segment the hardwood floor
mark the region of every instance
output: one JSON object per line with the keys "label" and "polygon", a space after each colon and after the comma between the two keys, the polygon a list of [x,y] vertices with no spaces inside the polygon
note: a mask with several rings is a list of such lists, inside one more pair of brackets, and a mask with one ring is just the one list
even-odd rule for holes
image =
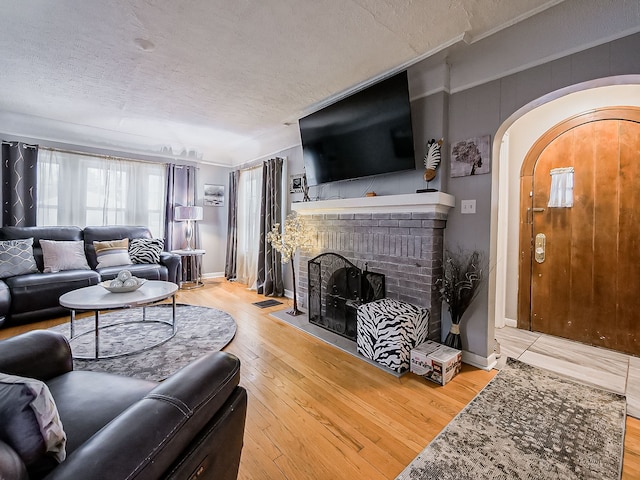
{"label": "hardwood floor", "polygon": [[[269,312],[281,309],[283,305],[261,310],[250,303],[265,299],[239,285],[220,280],[209,280],[202,288],[178,292],[178,302],[215,307],[230,313],[238,324],[236,336],[225,350],[238,356],[242,362],[241,384],[249,391],[249,405],[239,480],[292,479],[393,479],[495,375],[497,371],[487,372],[467,366],[446,387],[440,387],[410,373],[398,379],[270,316]],[[623,479],[640,478],[640,421],[628,417],[625,442]],[[28,330],[48,327],[68,321],[62,318],[23,326],[0,329],[0,339]]]}

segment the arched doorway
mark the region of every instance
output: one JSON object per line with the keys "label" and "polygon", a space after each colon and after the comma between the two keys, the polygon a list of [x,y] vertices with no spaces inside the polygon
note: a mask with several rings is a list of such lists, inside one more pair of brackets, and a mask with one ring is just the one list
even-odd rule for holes
{"label": "arched doorway", "polygon": [[494,327],[517,326],[517,312],[519,249],[519,215],[520,169],[527,153],[538,139],[550,128],[568,117],[590,110],[613,105],[631,105],[640,107],[640,75],[627,75],[594,80],[562,89],[531,102],[510,116],[495,132],[492,155],[492,188],[491,241],[489,283],[488,337],[493,339]]}
{"label": "arched doorway", "polygon": [[518,308],[518,327],[634,354],[640,354],[640,322],[636,322],[637,312],[640,308],[640,272],[636,273],[640,255],[640,107],[612,107],[587,112],[563,121],[546,132],[531,148],[522,166],[520,201],[520,254]]}

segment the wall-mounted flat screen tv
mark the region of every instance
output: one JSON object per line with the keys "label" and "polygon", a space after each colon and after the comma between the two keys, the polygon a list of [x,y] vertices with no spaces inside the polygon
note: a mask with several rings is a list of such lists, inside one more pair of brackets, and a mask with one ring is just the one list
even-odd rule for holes
{"label": "wall-mounted flat screen tv", "polygon": [[307,182],[311,186],[336,181],[411,169],[415,169],[414,150],[407,76],[406,72],[402,72],[353,94],[299,120]]}

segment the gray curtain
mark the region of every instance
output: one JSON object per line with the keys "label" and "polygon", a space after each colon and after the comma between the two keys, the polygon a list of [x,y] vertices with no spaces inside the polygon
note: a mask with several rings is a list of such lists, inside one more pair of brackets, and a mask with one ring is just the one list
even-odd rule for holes
{"label": "gray curtain", "polygon": [[229,177],[228,208],[228,219],[227,246],[225,268],[225,278],[231,281],[235,280],[237,275],[237,221],[238,197],[237,190],[240,170],[230,172]]}
{"label": "gray curtain", "polygon": [[15,142],[6,142],[2,141],[2,176],[3,184],[2,189],[3,217],[2,222],[3,226],[36,226],[36,206],[37,164],[38,146]]}
{"label": "gray curtain", "polygon": [[[165,250],[169,251],[185,247],[185,232],[186,222],[174,222],[174,208],[177,206],[195,205],[195,200],[196,168],[192,166],[169,164],[167,166],[167,194],[165,206]],[[195,248],[198,248],[199,239],[197,233],[197,223],[194,227],[194,234],[193,236]]]}
{"label": "gray curtain", "polygon": [[270,231],[275,223],[281,223],[282,170],[283,164],[283,158],[276,158],[263,162],[262,195],[260,218],[260,229],[257,286],[257,291],[267,296],[284,296],[284,287],[282,275],[282,267],[280,255],[266,240],[266,233]]}

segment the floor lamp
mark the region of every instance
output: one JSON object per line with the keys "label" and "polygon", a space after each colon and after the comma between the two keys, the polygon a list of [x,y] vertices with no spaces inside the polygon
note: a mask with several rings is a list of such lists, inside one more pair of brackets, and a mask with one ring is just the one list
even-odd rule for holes
{"label": "floor lamp", "polygon": [[186,221],[187,223],[185,233],[185,237],[187,245],[185,250],[192,250],[191,243],[193,232],[194,222],[203,219],[203,207],[195,206],[177,206],[174,210],[174,221]]}

